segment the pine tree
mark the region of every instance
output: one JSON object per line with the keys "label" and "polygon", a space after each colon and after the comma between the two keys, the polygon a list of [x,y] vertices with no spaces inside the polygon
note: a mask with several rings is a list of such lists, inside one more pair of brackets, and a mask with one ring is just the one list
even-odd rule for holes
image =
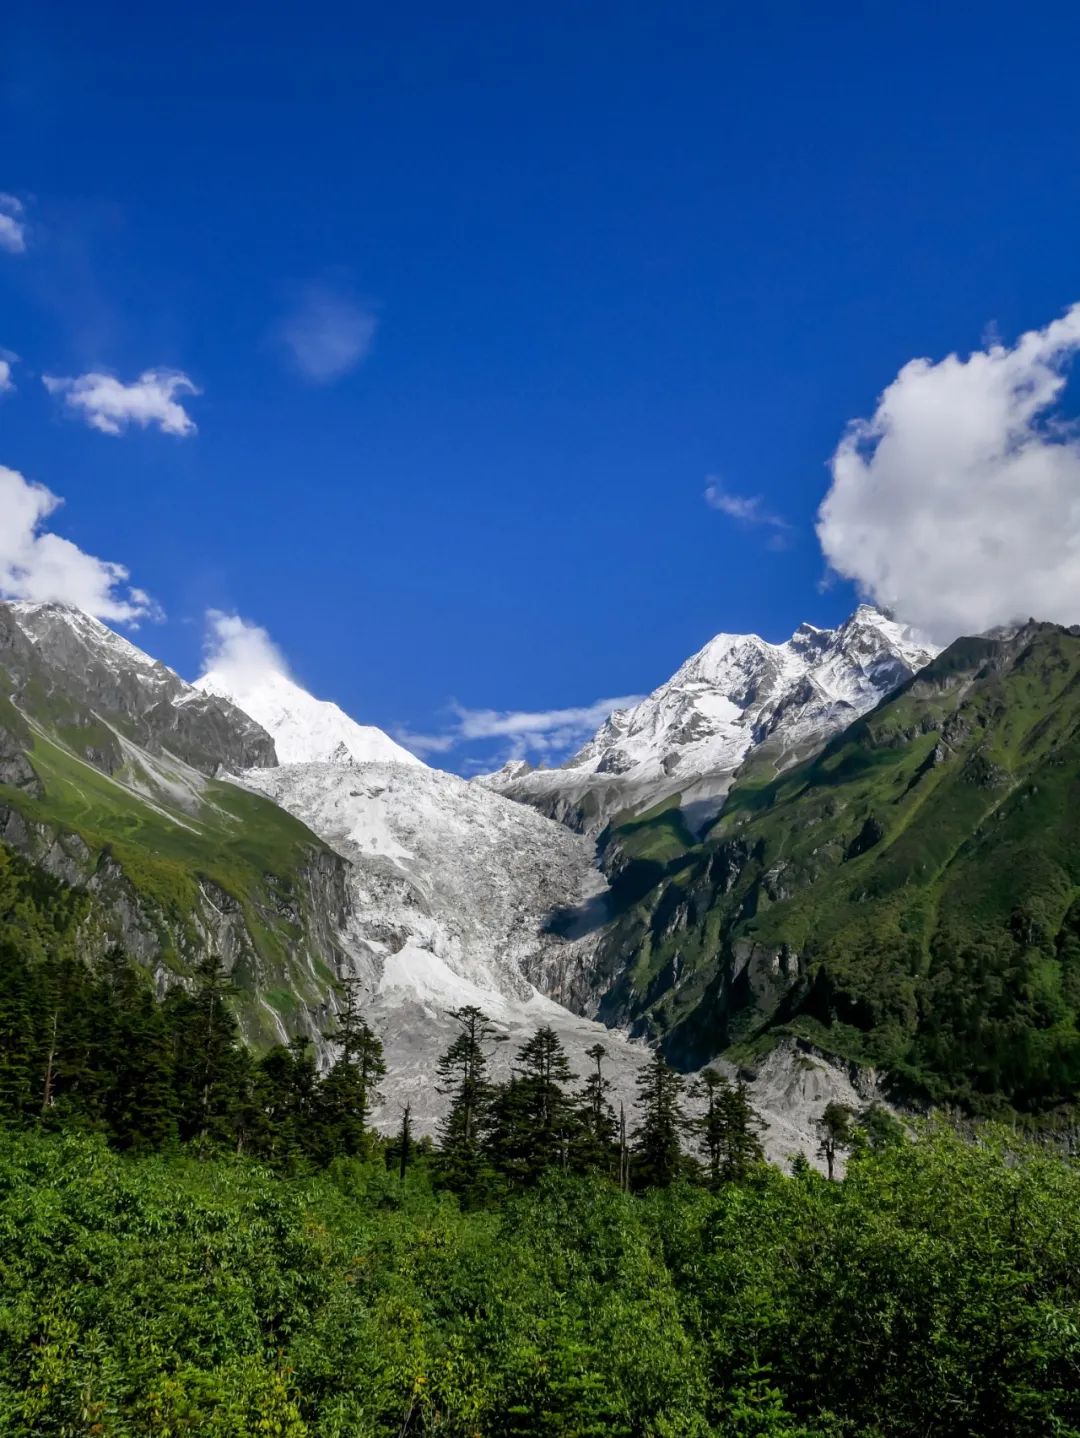
{"label": "pine tree", "polygon": [[716,1070],[710,1068],[702,1072],[694,1093],[705,1102],[704,1113],[691,1125],[699,1136],[705,1153],[706,1171],[710,1186],[717,1188],[721,1183],[745,1179],[754,1167],[765,1159],[759,1136],[762,1124],[750,1103],[747,1089],[741,1079],[733,1085]]}
{"label": "pine tree", "polygon": [[94,1064],[102,1075],[101,1096],[102,1115],[116,1146],[139,1151],[158,1149],[176,1139],[176,1099],[173,1045],[165,1014],[152,989],[147,976],[118,949],[106,955],[96,989],[94,1049]]}
{"label": "pine tree", "polygon": [[614,1111],[607,1096],[613,1086],[603,1073],[604,1047],[599,1043],[587,1050],[586,1056],[592,1060],[594,1066],[577,1098],[577,1120],[573,1156],[574,1166],[581,1171],[592,1171],[610,1174],[615,1172],[619,1156],[618,1125]]}
{"label": "pine tree", "polygon": [[202,1143],[237,1143],[238,1119],[244,1104],[250,1064],[247,1053],[239,1048],[237,1023],[229,1003],[237,991],[218,956],[208,954],[196,968],[194,992],[174,991],[166,1005],[174,1046],[177,1093],[177,1120],[181,1138]]}
{"label": "pine tree", "polygon": [[561,1042],[551,1026],[543,1026],[520,1048],[516,1061],[516,1094],[520,1140],[518,1146],[521,1158],[521,1179],[526,1183],[534,1182],[546,1169],[553,1167],[567,1168],[573,1125],[573,1108],[563,1086],[575,1079]]}
{"label": "pine tree", "polygon": [[500,1039],[495,1028],[480,1009],[470,1005],[451,1012],[461,1031],[437,1063],[437,1091],[451,1100],[449,1112],[440,1127],[440,1164],[448,1185],[460,1193],[478,1193],[484,1176],[485,1141],[487,1137],[493,1091],[487,1076],[487,1057],[484,1044]]}
{"label": "pine tree", "polygon": [[344,985],[344,1004],[339,1012],[337,1029],[325,1036],[339,1046],[339,1055],[318,1086],[315,1123],[319,1160],[327,1162],[336,1155],[356,1156],[366,1152],[369,1143],[368,1126],[371,1111],[379,1099],[378,1082],[386,1073],[382,1042],[361,1014],[358,997],[358,980],[347,980]]}
{"label": "pine tree", "polygon": [[818,1154],[826,1161],[828,1179],[833,1180],[836,1161],[840,1153],[851,1147],[854,1135],[852,1123],[852,1111],[846,1106],[833,1100],[826,1107],[817,1124],[819,1141]]}
{"label": "pine tree", "polygon": [[679,1134],[685,1125],[683,1106],[684,1079],[668,1065],[659,1051],[655,1051],[651,1062],[639,1077],[637,1091],[641,1121],[633,1136],[632,1172],[635,1183],[640,1187],[667,1186],[677,1177],[684,1163]]}
{"label": "pine tree", "polygon": [[35,1106],[37,1041],[41,1004],[40,984],[31,965],[13,945],[0,945],[0,1116],[9,1121],[18,1121],[27,1118]]}
{"label": "pine tree", "polygon": [[400,1181],[404,1182],[407,1169],[411,1160],[412,1152],[411,1105],[406,1102],[402,1114],[402,1119],[397,1141],[398,1172]]}
{"label": "pine tree", "polygon": [[692,1090],[693,1096],[702,1100],[705,1105],[704,1113],[692,1123],[699,1137],[704,1151],[706,1173],[709,1184],[713,1189],[719,1188],[722,1180],[727,1136],[723,1113],[723,1097],[730,1087],[728,1081],[714,1069],[706,1068]]}
{"label": "pine tree", "polygon": [[259,1060],[254,1071],[251,1109],[246,1125],[246,1145],[261,1157],[290,1170],[307,1158],[315,1159],[322,1147],[315,1123],[315,1098],[318,1081],[313,1049],[307,1037],[296,1037],[287,1045],[276,1045]]}

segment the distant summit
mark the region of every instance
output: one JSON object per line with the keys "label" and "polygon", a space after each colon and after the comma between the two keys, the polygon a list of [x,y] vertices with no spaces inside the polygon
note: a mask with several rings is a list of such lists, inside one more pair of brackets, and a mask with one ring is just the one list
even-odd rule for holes
{"label": "distant summit", "polygon": [[613,713],[589,743],[559,768],[524,771],[519,761],[477,781],[587,832],[597,832],[618,812],[640,812],[675,794],[691,817],[715,815],[739,767],[757,750],[778,770],[796,762],[911,677],[938,653],[936,645],[865,603],[837,630],[802,624],[787,642],[773,645],[755,635],[717,634],[671,678],[635,707]]}
{"label": "distant summit", "polygon": [[228,699],[272,736],[280,764],[319,762],[348,763],[389,762],[419,765],[423,762],[376,727],[358,724],[333,702],[318,700],[282,673],[264,672],[251,681],[239,681],[227,671],[211,669],[194,686],[202,692]]}

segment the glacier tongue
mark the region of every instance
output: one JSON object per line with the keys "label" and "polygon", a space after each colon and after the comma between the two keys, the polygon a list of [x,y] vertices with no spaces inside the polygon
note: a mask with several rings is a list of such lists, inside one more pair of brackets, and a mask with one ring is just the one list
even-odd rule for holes
{"label": "glacier tongue", "polygon": [[619,812],[638,813],[675,794],[692,824],[716,814],[739,766],[758,749],[778,769],[800,758],[868,709],[932,659],[937,647],[869,605],[862,606],[836,631],[804,624],[784,644],[771,644],[754,635],[718,634],[653,693],[635,707],[613,713],[590,741],[560,768],[526,770],[518,761],[473,782],[520,800],[587,833],[597,833]]}
{"label": "glacier tongue", "polygon": [[332,702],[316,699],[281,672],[266,671],[250,676],[212,669],[196,681],[194,688],[230,700],[272,735],[280,763],[389,761],[421,766],[423,762],[375,726],[360,725]]}
{"label": "glacier tongue", "polygon": [[495,1046],[493,1072],[505,1075],[519,1043],[545,1023],[557,1030],[578,1073],[586,1074],[585,1050],[598,1041],[606,1047],[617,1095],[630,1106],[635,1072],[648,1058],[648,1048],[563,1007],[540,992],[531,979],[554,967],[585,972],[600,932],[597,926],[565,937],[548,927],[555,911],[574,906],[604,916],[591,842],[528,808],[443,771],[397,763],[303,763],[246,771],[237,781],[262,793],[296,816],[351,861],[352,918],[344,938],[348,964],[365,988],[365,1007],[384,1041],[389,1071],[382,1122],[392,1128],[407,1100],[421,1129],[432,1129],[443,1106],[434,1086],[435,1061],[456,1032],[449,1012],[468,1003],[484,1009],[511,1042]]}

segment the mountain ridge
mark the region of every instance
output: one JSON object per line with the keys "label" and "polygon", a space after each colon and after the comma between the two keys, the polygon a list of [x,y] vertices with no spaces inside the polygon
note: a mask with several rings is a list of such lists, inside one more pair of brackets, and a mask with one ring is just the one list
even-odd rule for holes
{"label": "mountain ridge", "polygon": [[476,780],[590,834],[597,834],[618,814],[642,813],[660,801],[677,797],[692,827],[699,827],[718,812],[739,768],[753,756],[779,770],[868,709],[924,665],[937,651],[936,646],[865,603],[834,631],[803,623],[784,644],[772,644],[755,635],[718,634],[635,707],[612,714],[587,744],[557,768],[524,770],[518,761]]}

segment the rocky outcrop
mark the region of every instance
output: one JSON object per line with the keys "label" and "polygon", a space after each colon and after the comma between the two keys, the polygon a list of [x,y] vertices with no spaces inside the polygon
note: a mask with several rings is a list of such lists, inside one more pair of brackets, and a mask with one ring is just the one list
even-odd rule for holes
{"label": "rocky outcrop", "polygon": [[[350,966],[346,935],[353,918],[348,887],[348,862],[328,849],[315,849],[286,884],[269,884],[266,895],[236,895],[203,875],[193,906],[183,913],[166,907],[133,880],[107,846],[94,851],[80,835],[31,819],[12,805],[0,805],[0,841],[58,880],[92,896],[92,919],[81,937],[85,957],[91,962],[115,944],[151,971],[159,993],[180,982],[207,952],[219,956],[242,990],[237,1012],[246,1035],[258,1044],[304,1032],[324,1048],[323,1032],[336,1006],[334,978]],[[291,935],[275,963],[255,940],[253,924],[266,933]],[[298,999],[285,1015],[266,1003],[266,993],[284,984]]]}

